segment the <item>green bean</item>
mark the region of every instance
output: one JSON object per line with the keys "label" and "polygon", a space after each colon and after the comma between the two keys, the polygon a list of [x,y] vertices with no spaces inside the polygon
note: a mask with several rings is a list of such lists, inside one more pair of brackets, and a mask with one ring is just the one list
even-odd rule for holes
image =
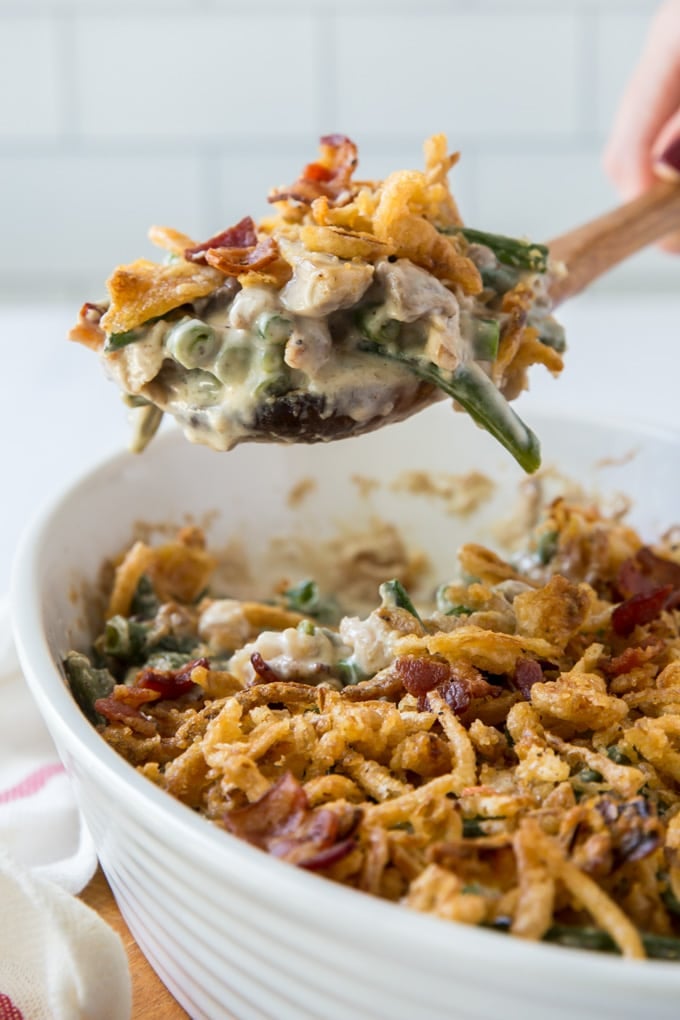
{"label": "green bean", "polygon": [[397,319],[389,318],[384,305],[374,305],[361,308],[356,312],[355,321],[361,333],[370,340],[380,343],[393,343],[398,339],[402,325]]}
{"label": "green bean", "polygon": [[214,361],[213,370],[215,375],[225,385],[242,383],[248,374],[256,347],[243,343],[225,342]]}
{"label": "green bean", "polygon": [[477,318],[471,317],[463,331],[465,335],[469,335],[473,352],[475,359],[483,361],[493,361],[497,358],[500,338],[500,324],[498,320],[490,318]]}
{"label": "green bean", "polygon": [[560,353],[566,352],[566,335],[564,327],[555,320],[548,316],[540,318],[529,316],[529,324],[535,326],[538,330],[540,342]]}
{"label": "green bean", "polygon": [[94,706],[97,699],[108,697],[111,693],[115,683],[114,678],[107,668],[99,669],[93,667],[89,659],[81,653],[70,651],[64,660],[64,666],[71,691],[80,708],[91,722],[96,725],[103,721],[103,717],[97,712]]}
{"label": "green bean", "polygon": [[119,333],[109,334],[106,338],[103,350],[106,353],[119,350],[130,344],[139,340],[144,336],[144,332],[141,328],[136,328],[131,330]]}
{"label": "green bean", "polygon": [[379,594],[381,598],[383,607],[400,608],[405,610],[422,623],[421,619],[406,590],[399,580],[393,579],[382,583],[379,587]]}
{"label": "green bean", "polygon": [[278,314],[263,313],[259,316],[256,324],[259,335],[265,340],[271,343],[284,343],[289,339],[293,329],[293,324],[290,319]]}
{"label": "green bean", "polygon": [[583,783],[600,783],[604,780],[602,774],[598,771],[585,766],[584,768],[579,771],[576,778]]}
{"label": "green bean", "polygon": [[368,677],[364,672],[351,657],[338,661],[336,668],[343,686],[354,686]]}
{"label": "green bean", "polygon": [[377,344],[369,341],[361,341],[358,346],[362,350],[400,362],[418,377],[441,389],[457,400],[473,419],[499,441],[529,474],[540,466],[540,448],[538,439],[516,414],[502,395],[479,366],[473,363],[463,363],[451,373],[445,374],[434,364],[396,352],[389,351]]}
{"label": "green bean", "polygon": [[553,559],[558,549],[559,537],[558,532],[552,530],[544,532],[538,540],[536,552],[536,557],[540,565],[545,566]]}
{"label": "green bean", "polygon": [[457,227],[441,232],[446,233],[460,233],[470,242],[484,245],[493,251],[500,263],[517,268],[542,273],[547,272],[548,262],[548,248],[544,245],[465,227]]}
{"label": "green bean", "polygon": [[474,838],[482,836],[486,834],[480,823],[484,819],[480,816],[475,816],[477,817],[464,818],[462,822],[462,833],[464,838]]}
{"label": "green bean", "polygon": [[215,331],[211,326],[197,318],[185,318],[172,327],[165,339],[165,346],[170,355],[180,364],[187,369],[192,369],[205,365],[216,353],[218,341]]}
{"label": "green bean", "polygon": [[152,619],[156,614],[160,606],[160,601],[156,595],[153,585],[148,575],[142,574],[139,580],[131,602],[130,613],[134,616],[143,619]]}
{"label": "green bean", "polygon": [[516,286],[519,281],[519,272],[509,267],[500,265],[491,267],[484,267],[480,271],[484,287],[502,295],[511,290]]}
{"label": "green bean", "polygon": [[322,596],[315,581],[307,579],[283,592],[287,608],[291,610],[313,618],[320,622],[331,624],[337,622],[342,614],[339,605],[333,596]]}
{"label": "green bean", "polygon": [[617,745],[610,745],[606,751],[607,757],[616,764],[628,766],[632,764],[631,759],[619,749]]}
{"label": "green bean", "polygon": [[[571,947],[616,953],[620,952],[616,943],[608,933],[596,928],[554,924],[548,931],[544,937],[545,941]],[[680,960],[680,938],[675,937],[641,932],[640,937],[648,957],[653,959]]]}
{"label": "green bean", "polygon": [[103,650],[105,654],[124,660],[133,661],[140,658],[146,649],[149,625],[129,619],[117,614],[106,621],[104,632]]}
{"label": "green bean", "polygon": [[146,403],[134,411],[134,429],[130,447],[132,453],[142,453],[158,430],[163,417],[164,412],[154,405]]}
{"label": "green bean", "polygon": [[220,399],[223,389],[221,382],[211,372],[198,368],[188,369],[186,379],[189,401],[196,407],[207,407],[215,404]]}

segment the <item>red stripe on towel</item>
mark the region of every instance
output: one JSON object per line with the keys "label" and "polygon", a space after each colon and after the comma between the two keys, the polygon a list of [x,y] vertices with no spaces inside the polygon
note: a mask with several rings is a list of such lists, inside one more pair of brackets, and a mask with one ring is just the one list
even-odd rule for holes
{"label": "red stripe on towel", "polygon": [[[6,803],[28,797],[38,792],[53,776],[65,772],[62,763],[52,763],[42,766],[31,773],[14,786],[0,792],[0,804]],[[2,1013],[0,1011],[0,1020],[4,1020]]]}
{"label": "red stripe on towel", "polygon": [[9,997],[5,993],[0,993],[0,1020],[24,1020],[24,1017],[21,1011],[17,1008]]}

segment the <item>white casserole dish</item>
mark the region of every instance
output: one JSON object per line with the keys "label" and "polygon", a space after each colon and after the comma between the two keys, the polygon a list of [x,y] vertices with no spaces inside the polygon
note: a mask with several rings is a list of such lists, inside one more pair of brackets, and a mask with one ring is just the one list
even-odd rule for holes
{"label": "white casserole dish", "polygon": [[[453,574],[456,547],[463,540],[489,540],[492,525],[514,508],[523,473],[495,443],[465,418],[440,405],[402,424],[365,437],[318,447],[244,446],[226,455],[191,446],[173,430],[162,436],[140,457],[122,453],[88,474],[52,501],[26,533],[16,560],[12,599],[15,636],[23,669],[69,773],[110,884],[133,935],[164,982],[193,1018],[256,1020],[464,1020],[496,1020],[500,1016],[539,1020],[671,1018],[679,1015],[680,968],[672,963],[640,963],[520,940],[440,920],[350,890],[276,860],[214,827],[147,781],[103,742],[72,700],[58,665],[67,648],[86,649],[90,638],[85,589],[94,585],[103,560],[128,544],[136,521],[184,523],[187,513],[202,522],[213,511],[208,542],[219,545],[236,535],[244,544],[255,573],[272,573],[269,538],[296,534],[315,541],[336,533],[343,522],[359,527],[376,515],[395,523],[412,545],[429,555],[437,581]],[[544,460],[605,497],[623,491],[635,499],[631,520],[650,539],[680,518],[680,435],[657,429],[544,414],[533,414],[530,423],[542,439]],[[496,493],[473,517],[450,516],[442,501],[396,491],[391,483],[409,468],[461,474],[475,469],[494,477]],[[293,506],[289,497],[296,482],[312,477],[316,488]],[[380,482],[367,496],[356,475]]]}

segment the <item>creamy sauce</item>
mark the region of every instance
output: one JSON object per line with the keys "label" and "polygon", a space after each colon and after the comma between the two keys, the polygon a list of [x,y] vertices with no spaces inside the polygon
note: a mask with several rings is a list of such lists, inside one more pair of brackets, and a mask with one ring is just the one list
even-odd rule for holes
{"label": "creamy sauce", "polygon": [[[281,289],[262,285],[243,288],[231,279],[212,294],[141,327],[116,350],[104,349],[106,368],[128,395],[145,400],[176,417],[188,438],[226,451],[245,439],[277,439],[294,441],[301,438],[294,420],[313,411],[319,433],[324,433],[323,422],[332,417],[362,426],[385,419],[415,398],[422,381],[398,356],[405,355],[448,375],[462,369],[473,386],[480,386],[490,374],[494,356],[479,347],[479,327],[492,315],[502,323],[504,312],[490,311],[487,304],[449,289],[431,274],[406,259],[381,259],[374,265],[309,251],[297,242],[282,242],[282,252],[293,270],[291,278]],[[508,434],[521,441],[521,427],[508,410],[499,416]],[[367,341],[391,356],[382,358],[361,348]],[[479,258],[482,263],[490,253],[481,248]],[[278,431],[281,414],[290,418]]]}

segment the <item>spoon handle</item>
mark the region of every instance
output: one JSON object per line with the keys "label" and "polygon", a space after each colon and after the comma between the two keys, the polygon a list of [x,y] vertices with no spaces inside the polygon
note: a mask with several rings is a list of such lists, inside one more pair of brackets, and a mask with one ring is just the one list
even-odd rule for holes
{"label": "spoon handle", "polygon": [[638,250],[680,228],[680,182],[660,181],[639,197],[555,239],[548,244],[551,261],[564,263],[566,274],[555,274],[550,285],[550,293],[554,306],[579,293],[601,275]]}

